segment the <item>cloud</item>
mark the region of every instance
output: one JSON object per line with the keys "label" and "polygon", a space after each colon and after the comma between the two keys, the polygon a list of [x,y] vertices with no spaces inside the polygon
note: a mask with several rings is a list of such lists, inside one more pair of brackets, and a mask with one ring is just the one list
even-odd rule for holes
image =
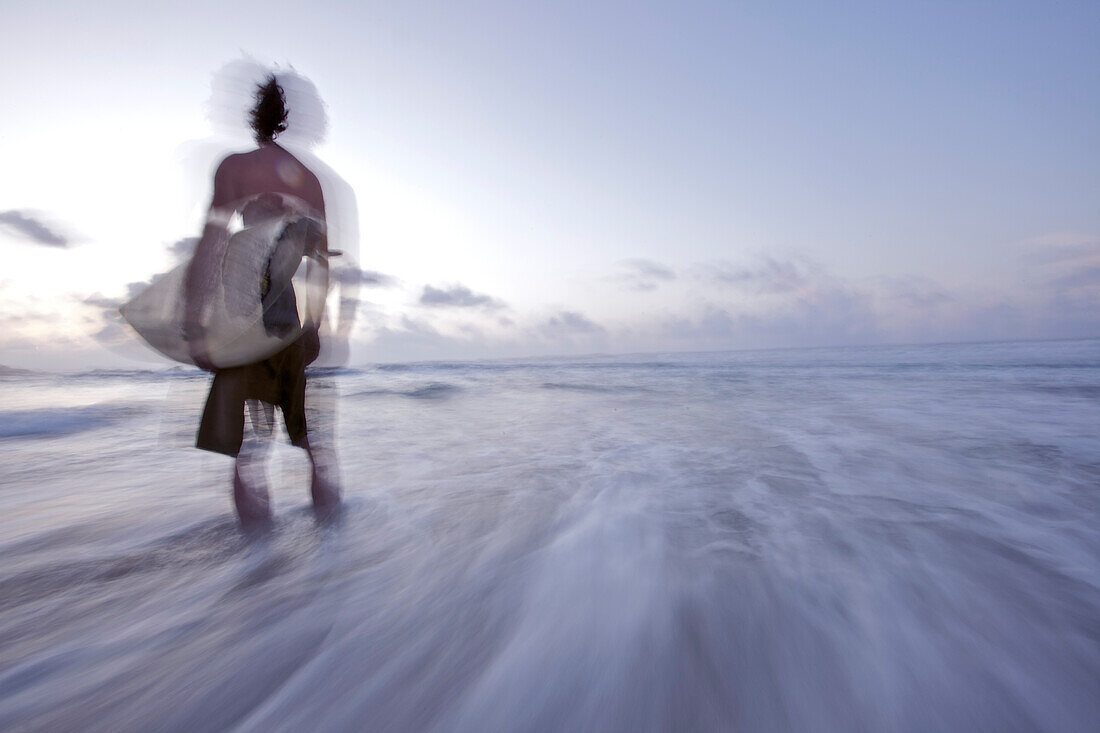
{"label": "cloud", "polygon": [[714,263],[701,265],[696,268],[697,276],[724,285],[737,287],[752,292],[763,294],[778,294],[794,292],[806,288],[809,284],[809,276],[802,270],[810,268],[794,261],[781,261],[769,256],[764,258],[761,266],[754,268],[737,267],[729,263]]}
{"label": "cloud", "polygon": [[[473,310],[461,314],[428,312],[418,316],[372,311],[366,315],[363,327],[353,346],[357,358],[373,361],[400,361],[526,357],[540,354],[553,355],[589,352],[603,349],[610,333],[604,328],[577,311],[561,311],[538,318],[521,318],[518,322],[510,318]],[[467,314],[473,319],[461,318]]]}
{"label": "cloud", "polygon": [[190,258],[194,252],[200,238],[191,236],[181,239],[166,246],[169,252],[177,262],[181,262]]}
{"label": "cloud", "polygon": [[376,314],[378,320],[369,329],[369,342],[357,344],[355,350],[363,354],[367,361],[406,361],[466,358],[475,358],[493,350],[493,345],[486,341],[480,333],[467,329],[461,334],[450,334],[441,332],[432,324],[425,320],[404,315],[391,320]]}
{"label": "cloud", "polygon": [[767,255],[743,262],[701,262],[686,269],[693,281],[689,298],[673,311],[655,312],[631,325],[629,332],[612,329],[612,339],[628,339],[630,348],[641,350],[716,350],[754,348],[807,347],[899,341],[950,340],[963,332],[955,314],[976,310],[975,299],[969,292],[964,298],[928,278],[910,277],[857,280],[840,277],[802,257],[781,258]]}
{"label": "cloud", "polygon": [[642,259],[628,259],[620,263],[627,271],[611,277],[628,289],[639,292],[648,292],[656,289],[661,282],[668,282],[676,279],[676,273],[671,269],[653,261]]}
{"label": "cloud", "polygon": [[918,277],[885,278],[858,280],[839,277],[797,258],[789,260],[766,257],[754,265],[735,267],[727,263],[704,263],[691,270],[699,278],[704,311],[654,327],[646,334],[651,341],[670,344],[677,349],[801,347],[853,344],[1089,337],[1100,334],[1100,237],[1044,240],[1024,254],[1016,281],[1010,288],[981,288],[949,289],[933,279]]}
{"label": "cloud", "polygon": [[457,284],[444,289],[426,285],[419,299],[421,305],[432,307],[456,307],[463,308],[474,307],[497,308],[505,307],[503,303],[487,295],[472,292],[469,288]]}
{"label": "cloud", "polygon": [[860,293],[837,290],[811,297],[795,299],[773,308],[752,310],[711,301],[702,303],[700,308],[692,314],[674,314],[645,323],[628,333],[612,333],[616,350],[647,351],[698,351],[802,347],[874,343],[882,341],[883,333],[871,302]]}
{"label": "cloud", "polygon": [[78,299],[81,303],[97,310],[95,321],[99,328],[92,336],[97,342],[112,348],[129,347],[135,340],[135,336],[125,323],[119,311],[120,307],[140,293],[149,286],[151,282],[131,282],[126,287],[126,295],[121,297],[110,297],[97,293]]}
{"label": "cloud", "polygon": [[82,298],[78,298],[83,304],[105,310],[112,310],[117,311],[122,305],[135,297],[148,287],[152,281],[143,281],[127,283],[125,296],[117,297],[109,297],[97,292],[91,295]]}
{"label": "cloud", "polygon": [[925,278],[886,278],[879,280],[877,289],[884,299],[891,300],[904,307],[922,310],[932,309],[956,301],[957,297],[944,289],[936,282],[926,279]]}
{"label": "cloud", "polygon": [[606,332],[604,328],[578,312],[570,311],[562,311],[545,321],[540,327],[540,331],[545,335],[554,338],[564,336],[592,334],[602,334]]}
{"label": "cloud", "polygon": [[1019,242],[1033,253],[1044,252],[1063,252],[1076,250],[1080,251],[1095,248],[1100,239],[1095,233],[1079,231],[1057,231],[1023,240]]}
{"label": "cloud", "polygon": [[113,309],[116,310],[122,305],[123,301],[121,298],[111,298],[97,293],[84,298],[80,301],[86,305],[105,310]]}
{"label": "cloud", "polygon": [[1027,253],[1028,280],[1032,287],[1039,287],[1052,291],[1054,295],[1064,296],[1069,294],[1100,299],[1100,237],[1080,237],[1070,240],[1056,240],[1052,242],[1048,237],[1037,240],[1038,244]]}
{"label": "cloud", "polygon": [[1069,290],[1095,290],[1100,291],[1100,264],[1094,265],[1055,277],[1051,281],[1051,285]]}
{"label": "cloud", "polygon": [[0,223],[9,229],[38,244],[51,247],[64,248],[70,244],[70,239],[53,231],[44,223],[29,212],[17,210],[0,211]]}
{"label": "cloud", "polygon": [[332,272],[336,280],[344,285],[357,284],[369,287],[387,288],[396,286],[399,282],[395,277],[379,272],[350,267],[334,267]]}
{"label": "cloud", "polygon": [[1100,337],[1100,236],[1078,235],[1074,237],[1049,237],[1025,258],[1026,273],[1017,292],[1013,294],[1013,303],[1027,298],[1032,301],[1023,320],[1024,326],[1031,330],[1043,329],[1041,335],[1046,338],[1069,337]]}

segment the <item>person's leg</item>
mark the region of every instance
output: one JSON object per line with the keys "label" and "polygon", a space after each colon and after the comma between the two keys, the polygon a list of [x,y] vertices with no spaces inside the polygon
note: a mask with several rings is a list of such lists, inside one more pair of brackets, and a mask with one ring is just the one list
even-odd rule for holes
{"label": "person's leg", "polygon": [[334,377],[314,370],[304,384],[304,405],[308,426],[308,437],[306,446],[311,462],[311,495],[315,509],[321,512],[330,512],[341,504],[341,492],[338,462],[335,449],[336,386]]}
{"label": "person's leg", "polygon": [[280,405],[291,443],[306,450],[311,462],[311,491],[314,507],[319,513],[327,514],[340,505],[340,491],[334,440],[335,400],[335,382],[330,376],[312,371],[308,379],[306,375],[307,350],[300,341],[280,353],[280,370],[284,376]]}
{"label": "person's leg", "polygon": [[328,512],[338,507],[341,502],[341,494],[338,476],[338,469],[334,452],[327,450],[314,448],[312,444],[307,449],[312,464],[311,479],[311,496],[315,510],[322,512]]}
{"label": "person's leg", "polygon": [[274,423],[273,405],[255,400],[248,400],[247,405],[251,427],[250,435],[244,440],[235,465],[233,485],[233,498],[241,525],[247,528],[267,525],[271,522],[272,514],[266,479],[265,463]]}

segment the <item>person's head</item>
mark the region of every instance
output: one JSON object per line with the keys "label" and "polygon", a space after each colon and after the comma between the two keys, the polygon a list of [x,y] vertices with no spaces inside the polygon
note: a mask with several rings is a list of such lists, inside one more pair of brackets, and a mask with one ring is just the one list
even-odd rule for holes
{"label": "person's head", "polygon": [[288,117],[285,95],[274,74],[269,74],[264,81],[257,85],[255,93],[255,103],[250,112],[250,122],[257,143],[273,142],[278,135],[287,129],[286,121]]}
{"label": "person's head", "polygon": [[[309,148],[322,142],[326,134],[327,120],[325,106],[312,82],[291,67],[274,67],[246,57],[227,62],[213,74],[211,93],[206,106],[207,114],[217,134],[238,142],[245,129],[252,133],[253,139],[259,139],[269,130],[273,139],[277,133],[280,145],[289,145],[298,149]],[[262,127],[257,127],[257,121],[267,120],[263,98],[282,103],[282,111],[289,114],[285,117],[271,115],[273,122],[262,122]],[[250,128],[241,124],[245,119],[251,123]],[[277,112],[280,106],[276,103],[271,105]]]}

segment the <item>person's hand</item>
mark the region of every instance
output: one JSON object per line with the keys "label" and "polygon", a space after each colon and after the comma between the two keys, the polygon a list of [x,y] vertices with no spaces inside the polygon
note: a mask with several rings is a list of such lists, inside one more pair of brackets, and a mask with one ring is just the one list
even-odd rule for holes
{"label": "person's hand", "polygon": [[196,366],[205,371],[212,372],[216,371],[217,367],[210,359],[208,355],[204,353],[195,353],[191,355]]}
{"label": "person's hand", "polygon": [[321,341],[317,328],[308,328],[303,331],[300,341],[305,351],[305,355],[306,365],[311,364],[316,361],[321,351]]}
{"label": "person's hand", "polygon": [[212,362],[208,353],[203,347],[197,347],[193,345],[190,350],[191,359],[199,368],[209,372],[214,372],[217,368]]}
{"label": "person's hand", "polygon": [[216,370],[215,366],[212,362],[206,346],[206,342],[205,335],[201,329],[190,327],[185,333],[189,349],[189,353],[194,364],[203,370],[212,372]]}

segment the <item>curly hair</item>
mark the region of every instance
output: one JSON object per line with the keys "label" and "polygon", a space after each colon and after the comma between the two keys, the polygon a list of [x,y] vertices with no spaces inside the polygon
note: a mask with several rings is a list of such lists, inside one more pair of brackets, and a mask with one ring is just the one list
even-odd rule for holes
{"label": "curly hair", "polygon": [[286,122],[288,115],[284,90],[278,83],[274,74],[269,74],[263,83],[258,85],[255,94],[255,103],[250,113],[250,121],[257,143],[272,142],[278,134],[287,129]]}

